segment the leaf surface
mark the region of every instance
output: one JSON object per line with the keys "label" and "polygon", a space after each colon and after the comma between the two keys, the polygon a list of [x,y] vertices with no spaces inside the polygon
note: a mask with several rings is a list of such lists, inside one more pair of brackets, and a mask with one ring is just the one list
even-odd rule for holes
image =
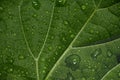
{"label": "leaf surface", "polygon": [[[3,80],[102,80],[105,75],[110,71],[112,71],[113,67],[114,67],[120,63],[120,0],[5,0],[0,2],[0,43],[1,41],[0,48],[0,79]],[[111,76],[112,72],[110,72]],[[106,78],[103,80],[107,80]],[[108,76],[109,78],[109,73]]]}

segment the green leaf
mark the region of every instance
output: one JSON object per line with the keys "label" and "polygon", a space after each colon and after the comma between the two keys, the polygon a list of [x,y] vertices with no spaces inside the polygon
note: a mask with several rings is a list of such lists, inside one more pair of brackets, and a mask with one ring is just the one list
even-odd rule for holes
{"label": "green leaf", "polygon": [[107,80],[106,77],[117,79],[119,75],[114,74],[114,70],[120,70],[120,69],[114,66],[119,65],[120,61],[120,0],[2,0],[0,3],[0,80],[103,80],[101,79]]}
{"label": "green leaf", "polygon": [[101,79],[104,80],[119,80],[120,78],[120,64],[119,64],[112,69],[106,73],[106,75]]}

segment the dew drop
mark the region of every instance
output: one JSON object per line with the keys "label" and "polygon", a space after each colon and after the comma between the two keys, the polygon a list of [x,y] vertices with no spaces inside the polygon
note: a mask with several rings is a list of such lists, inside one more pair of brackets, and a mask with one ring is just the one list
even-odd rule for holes
{"label": "dew drop", "polygon": [[3,9],[3,7],[0,7],[0,11],[4,10]]}
{"label": "dew drop", "polygon": [[92,30],[90,30],[90,33],[94,33],[94,31]]}
{"label": "dew drop", "polygon": [[82,80],[86,80],[85,76],[84,78],[83,76]]}
{"label": "dew drop", "polygon": [[11,72],[13,72],[13,69],[11,68],[8,70]]}
{"label": "dew drop", "polygon": [[57,8],[58,7],[62,7],[66,5],[65,4],[67,0],[57,0],[56,3]]}
{"label": "dew drop", "polygon": [[51,36],[52,41],[54,38],[54,36]]}
{"label": "dew drop", "polygon": [[71,34],[70,37],[73,38],[74,38],[74,34]]}
{"label": "dew drop", "polygon": [[112,53],[109,49],[107,52],[107,56],[110,57],[112,56]]}
{"label": "dew drop", "polygon": [[21,60],[25,58],[23,55],[19,55],[19,59]]}
{"label": "dew drop", "polygon": [[45,73],[45,70],[41,71],[44,73]]}
{"label": "dew drop", "polygon": [[79,65],[80,61],[81,61],[79,56],[75,54],[73,54],[69,56],[65,59],[66,66],[72,69],[73,70],[75,70],[79,68]]}
{"label": "dew drop", "polygon": [[96,49],[92,52],[91,56],[93,59],[97,59],[97,58],[102,52],[103,51],[99,48],[97,49]]}
{"label": "dew drop", "polygon": [[64,24],[67,25],[68,25],[68,21],[64,21]]}
{"label": "dew drop", "polygon": [[52,49],[51,45],[50,47],[47,48],[51,51]]}
{"label": "dew drop", "polygon": [[35,14],[32,15],[33,18],[37,18],[37,15]]}
{"label": "dew drop", "polygon": [[37,0],[33,0],[32,5],[33,8],[37,10],[39,10],[41,5],[39,1]]}
{"label": "dew drop", "polygon": [[118,77],[120,77],[120,72],[118,72]]}
{"label": "dew drop", "polygon": [[85,10],[87,8],[85,7],[87,6],[83,5],[81,6],[82,10]]}

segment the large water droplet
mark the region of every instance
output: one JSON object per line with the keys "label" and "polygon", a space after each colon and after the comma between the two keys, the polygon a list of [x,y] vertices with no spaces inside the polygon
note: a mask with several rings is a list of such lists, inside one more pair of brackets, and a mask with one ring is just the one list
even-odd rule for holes
{"label": "large water droplet", "polygon": [[65,80],[75,80],[75,79],[71,73],[69,73],[71,72],[67,73],[67,76]]}
{"label": "large water droplet", "polygon": [[102,52],[103,51],[99,48],[97,49],[96,49],[92,52],[91,56],[93,59],[97,59],[97,58]]}
{"label": "large water droplet", "polygon": [[73,70],[75,70],[79,68],[79,64],[81,60],[79,56],[75,54],[73,54],[69,56],[65,59],[66,66],[72,69]]}
{"label": "large water droplet", "polygon": [[41,5],[39,1],[37,0],[33,0],[32,5],[34,9],[39,10]]}
{"label": "large water droplet", "polygon": [[57,0],[56,3],[57,8],[58,7],[62,7],[65,6],[67,0]]}

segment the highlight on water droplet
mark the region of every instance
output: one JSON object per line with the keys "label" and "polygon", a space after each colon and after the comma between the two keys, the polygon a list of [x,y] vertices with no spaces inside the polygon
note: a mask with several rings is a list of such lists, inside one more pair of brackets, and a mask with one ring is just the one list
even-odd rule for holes
{"label": "highlight on water droplet", "polygon": [[79,56],[76,54],[71,54],[73,55],[69,55],[65,60],[66,66],[72,69],[72,70],[76,70],[80,67],[79,66],[81,60],[80,56]]}
{"label": "highlight on water droplet", "polygon": [[99,48],[97,49],[96,49],[91,53],[91,57],[94,59],[97,59],[98,56],[102,54],[102,50]]}
{"label": "highlight on water droplet", "polygon": [[57,0],[56,2],[56,6],[58,7],[62,7],[65,6],[65,5],[67,1],[68,0]]}
{"label": "highlight on water droplet", "polygon": [[41,5],[39,1],[37,0],[33,0],[32,3],[32,7],[37,10],[39,10]]}

